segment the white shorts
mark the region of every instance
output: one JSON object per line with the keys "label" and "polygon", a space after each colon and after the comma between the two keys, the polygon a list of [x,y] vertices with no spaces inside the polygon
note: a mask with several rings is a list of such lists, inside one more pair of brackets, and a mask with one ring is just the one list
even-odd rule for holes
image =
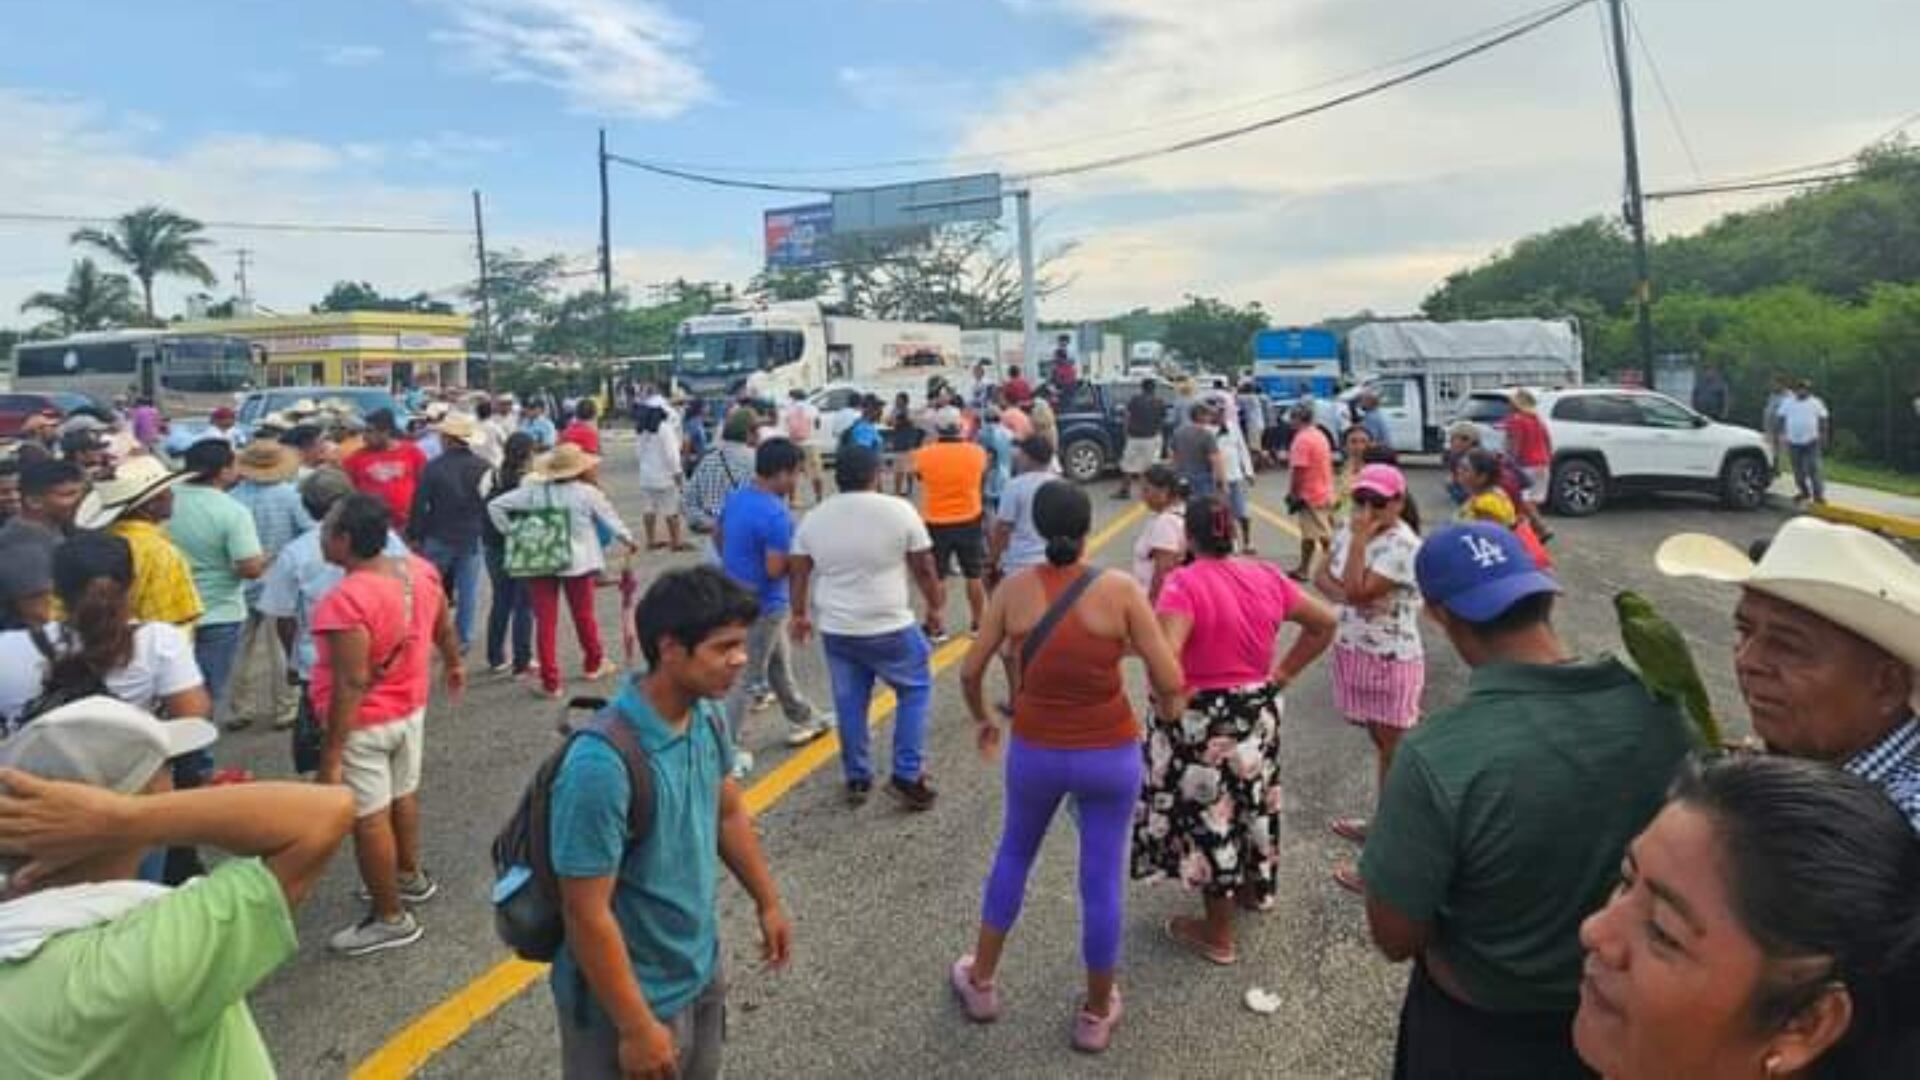
{"label": "white shorts", "polygon": [[643,514],[663,515],[671,517],[680,515],[681,498],[679,489],[673,487],[659,488],[650,488],[642,487],[639,491],[639,512]]}
{"label": "white shorts", "polygon": [[424,707],[406,716],[374,726],[356,729],[348,734],[343,753],[343,778],[353,797],[356,817],[365,817],[386,809],[392,801],[415,793],[420,785],[425,712]]}
{"label": "white shorts", "polygon": [[1120,469],[1125,476],[1140,476],[1159,460],[1162,440],[1157,436],[1150,437],[1128,437],[1125,443]]}
{"label": "white shorts", "polygon": [[1551,468],[1547,466],[1533,468],[1522,468],[1518,470],[1526,481],[1526,485],[1522,492],[1523,498],[1529,504],[1542,505],[1548,502]]}

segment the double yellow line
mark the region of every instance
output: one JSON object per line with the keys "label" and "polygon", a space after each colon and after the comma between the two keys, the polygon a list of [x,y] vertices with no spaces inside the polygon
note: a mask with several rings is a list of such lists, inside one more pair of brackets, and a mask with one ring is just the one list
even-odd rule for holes
{"label": "double yellow line", "polygon": [[[353,1080],[391,1080],[411,1075],[533,984],[548,966],[508,956],[408,1024],[352,1069]],[[836,733],[810,743],[789,756],[745,792],[746,805],[755,815],[767,810],[838,754],[839,744]],[[1145,508],[1136,502],[1088,540],[1087,554],[1089,558],[1144,516]],[[960,661],[972,644],[965,638],[957,638],[933,652],[930,669],[937,675]],[[880,724],[890,717],[897,703],[889,690],[874,697],[869,714],[870,723]]]}

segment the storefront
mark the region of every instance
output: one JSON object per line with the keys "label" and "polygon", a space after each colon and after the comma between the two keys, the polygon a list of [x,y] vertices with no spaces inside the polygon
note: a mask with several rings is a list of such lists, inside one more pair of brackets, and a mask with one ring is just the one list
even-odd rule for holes
{"label": "storefront", "polygon": [[332,312],[304,315],[197,321],[177,325],[179,331],[217,333],[243,337],[264,351],[266,367],[261,380],[265,386],[324,385],[333,386],[368,386],[395,389],[412,385],[450,387],[467,386],[466,339],[471,323],[466,316],[376,312]]}

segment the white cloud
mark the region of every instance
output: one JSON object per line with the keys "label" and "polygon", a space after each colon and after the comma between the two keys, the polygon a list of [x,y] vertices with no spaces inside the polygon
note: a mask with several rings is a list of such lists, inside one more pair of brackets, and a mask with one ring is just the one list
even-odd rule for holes
{"label": "white cloud", "polygon": [[321,55],[322,61],[330,66],[348,68],[358,68],[372,65],[382,60],[386,52],[381,46],[370,44],[347,44],[323,48]]}
{"label": "white cloud", "polygon": [[536,83],[562,91],[572,109],[589,114],[659,119],[675,116],[712,95],[712,88],[691,55],[698,32],[656,0],[430,0],[445,11],[455,28],[435,33],[434,38],[459,50],[463,60],[500,81]]}

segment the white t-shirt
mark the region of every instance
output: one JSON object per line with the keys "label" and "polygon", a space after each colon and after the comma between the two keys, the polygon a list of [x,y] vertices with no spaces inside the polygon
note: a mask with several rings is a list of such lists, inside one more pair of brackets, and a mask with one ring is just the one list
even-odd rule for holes
{"label": "white t-shirt", "polygon": [[803,517],[792,541],[792,554],[811,557],[811,616],[821,632],[851,636],[871,636],[895,632],[914,624],[916,618],[910,600],[907,555],[932,548],[929,534],[915,506],[903,499],[874,492],[856,492],[833,495]]}
{"label": "white t-shirt", "polygon": [[[144,621],[135,628],[133,654],[127,666],[109,674],[103,681],[112,695],[130,704],[152,711],[167,697],[204,684],[187,634],[174,624]],[[0,728],[10,731],[21,709],[44,690],[46,661],[25,629],[0,633]],[[64,645],[65,627],[52,622],[44,627],[49,642],[58,650]]]}
{"label": "white t-shirt", "polygon": [[[1389,594],[1364,607],[1343,604],[1339,605],[1337,643],[1375,656],[1403,660],[1423,659],[1424,649],[1418,626],[1420,600],[1414,566],[1422,539],[1403,521],[1392,531],[1372,539],[1365,553],[1368,570],[1394,583]],[[1352,537],[1351,527],[1343,524],[1333,537],[1328,570],[1337,581],[1344,576]]]}
{"label": "white t-shirt", "polygon": [[1816,396],[1809,395],[1805,399],[1790,395],[1778,405],[1777,415],[1785,440],[1792,445],[1806,445],[1818,442],[1820,438],[1820,423],[1830,415],[1824,402]]}
{"label": "white t-shirt", "polygon": [[806,400],[788,401],[781,411],[780,424],[788,438],[802,445],[811,439],[820,426],[820,410]]}
{"label": "white t-shirt", "polygon": [[636,450],[639,469],[639,484],[642,489],[656,491],[675,488],[680,476],[680,441],[676,428],[664,421],[657,431],[640,433],[636,440]]}
{"label": "white t-shirt", "polygon": [[1133,551],[1133,573],[1143,589],[1151,589],[1154,575],[1154,552],[1163,550],[1183,554],[1186,548],[1184,507],[1177,503],[1151,518],[1138,536]]}

